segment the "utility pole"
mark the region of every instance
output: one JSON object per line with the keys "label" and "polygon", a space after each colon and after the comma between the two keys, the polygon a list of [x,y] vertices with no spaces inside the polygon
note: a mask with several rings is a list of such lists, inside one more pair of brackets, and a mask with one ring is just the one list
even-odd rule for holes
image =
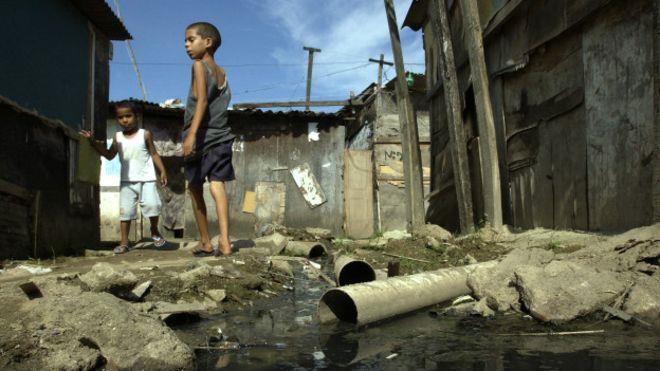
{"label": "utility pole", "polygon": [[378,71],[378,89],[380,90],[382,87],[382,85],[383,65],[393,66],[394,65],[392,62],[386,61],[384,59],[384,55],[380,53],[380,59],[376,60],[371,58],[370,57],[369,62],[378,63],[379,66]]}
{"label": "utility pole", "polygon": [[502,212],[500,178],[494,121],[490,96],[489,83],[483,46],[483,39],[476,0],[460,0],[461,7],[467,40],[470,68],[473,81],[474,94],[477,116],[480,145],[485,212],[486,220],[494,228],[500,228],[502,224]]}
{"label": "utility pole", "polygon": [[470,176],[461,107],[461,101],[450,29],[445,0],[431,0],[433,27],[433,31],[439,39],[438,41],[443,47],[441,52],[442,62],[441,76],[443,81],[445,104],[447,112],[449,139],[449,145],[452,159],[455,188],[457,197],[460,226],[462,233],[471,233],[474,229],[474,223]]}
{"label": "utility pole", "polygon": [[311,90],[312,75],[313,63],[313,54],[316,52],[321,52],[321,49],[311,47],[303,46],[304,50],[308,51],[308,64],[307,79],[306,96],[306,100],[307,104],[305,110],[309,111],[310,107],[309,102],[310,102]]}
{"label": "utility pole", "polygon": [[409,231],[413,231],[425,223],[425,209],[424,211],[421,159],[416,117],[409,94],[406,80],[405,71],[396,16],[392,0],[384,0],[392,48],[394,62],[396,70],[396,90],[398,110],[402,142],[402,158],[404,174],[406,195],[406,210]]}
{"label": "utility pole", "polygon": [[[136,60],[131,44],[129,40],[125,40],[129,56],[137,77],[139,87],[141,91],[143,100],[147,100],[146,90],[142,81],[141,75]],[[114,0],[114,2],[118,18],[123,22],[119,6],[118,0]]]}

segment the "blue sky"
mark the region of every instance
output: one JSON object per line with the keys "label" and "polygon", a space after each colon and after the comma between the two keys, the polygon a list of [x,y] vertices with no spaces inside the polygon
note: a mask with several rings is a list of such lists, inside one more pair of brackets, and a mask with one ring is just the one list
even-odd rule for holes
{"label": "blue sky", "polygon": [[[367,61],[382,53],[391,61],[391,49],[383,0],[210,0],[183,1],[179,0],[119,0],[120,11],[126,26],[133,37],[132,44],[150,102],[161,102],[170,98],[180,98],[185,101],[190,81],[190,61],[184,50],[184,28],[195,21],[208,21],[218,26],[222,35],[222,45],[216,54],[216,61],[226,69],[233,96],[232,103],[289,100],[304,100],[307,63],[307,52],[302,49],[303,44],[323,49],[314,55],[313,100],[347,99],[351,91],[358,93],[377,78],[377,65]],[[111,65],[110,100],[118,100],[141,95],[125,44],[121,42],[114,42],[114,54]],[[407,71],[424,72],[424,58],[421,32],[416,33],[407,28],[400,31]],[[395,0],[398,24],[401,24],[412,0]],[[394,69],[386,67],[386,78],[395,77]],[[107,1],[114,10],[114,0]]]}

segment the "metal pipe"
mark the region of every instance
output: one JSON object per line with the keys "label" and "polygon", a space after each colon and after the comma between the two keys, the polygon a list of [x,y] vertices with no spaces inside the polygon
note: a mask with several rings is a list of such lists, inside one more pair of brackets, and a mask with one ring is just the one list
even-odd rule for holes
{"label": "metal pipe", "polygon": [[321,324],[329,324],[341,321],[355,324],[359,326],[385,319],[436,304],[471,292],[466,282],[468,274],[478,267],[493,267],[497,262],[491,261],[460,267],[443,269],[406,276],[392,278],[330,289],[321,297],[318,308],[318,316]]}
{"label": "metal pipe", "polygon": [[289,241],[286,246],[285,250],[286,254],[294,256],[300,256],[310,258],[318,257],[327,253],[325,247],[322,243],[316,242],[294,241]]}
{"label": "metal pipe", "polygon": [[365,261],[356,259],[346,255],[342,255],[335,260],[334,269],[337,285],[342,286],[373,281],[376,279],[376,274],[372,266]]}

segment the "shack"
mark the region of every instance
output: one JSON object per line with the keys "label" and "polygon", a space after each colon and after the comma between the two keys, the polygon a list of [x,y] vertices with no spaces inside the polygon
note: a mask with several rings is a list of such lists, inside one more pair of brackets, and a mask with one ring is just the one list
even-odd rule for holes
{"label": "shack", "polygon": [[[351,203],[346,205],[346,231],[348,235],[357,238],[368,238],[375,232],[382,232],[390,230],[406,230],[407,222],[405,207],[405,183],[403,171],[401,137],[397,103],[394,82],[394,78],[381,88],[373,83],[355,98],[364,104],[356,108],[346,107],[340,112],[344,115],[355,119],[347,121],[347,150],[346,173],[350,180],[345,182],[347,199],[351,197]],[[407,74],[410,78],[409,89],[417,119],[425,195],[428,193],[430,182],[430,139],[428,106],[426,100],[426,82],[424,74]]]}
{"label": "shack", "polygon": [[104,0],[26,0],[0,2],[0,12],[3,16],[0,31],[7,36],[3,42],[3,55],[0,61],[0,119],[3,130],[3,144],[0,148],[0,207],[3,211],[0,221],[0,259],[74,254],[99,242],[99,185],[86,178],[87,173],[78,171],[80,151],[77,130],[83,129],[91,130],[97,139],[104,140],[109,90],[109,61],[111,57],[111,40],[124,40],[132,37]]}
{"label": "shack", "polygon": [[[660,221],[660,159],[657,154],[660,142],[658,103],[660,67],[659,2],[648,0],[615,1],[600,0],[535,2],[519,0],[485,0],[478,3],[497,139],[504,221],[516,227],[529,228],[539,227],[601,231],[619,231]],[[452,229],[458,228],[457,208],[448,143],[447,119],[442,78],[442,39],[435,27],[439,19],[431,0],[414,0],[403,24],[415,30],[423,30],[431,130],[431,196],[427,220]],[[479,134],[475,124],[476,118],[463,18],[459,1],[446,0],[460,90],[462,95],[465,137],[468,144],[476,223],[483,214],[483,198],[480,189]]]}
{"label": "shack", "polygon": [[[236,137],[233,148],[233,163],[237,180],[228,183],[227,191],[230,204],[230,233],[235,237],[251,237],[271,223],[295,228],[314,227],[325,228],[339,234],[343,228],[343,182],[345,129],[343,119],[337,114],[299,111],[280,112],[256,110],[230,110],[229,122]],[[139,125],[153,133],[156,148],[163,158],[168,171],[169,183],[166,188],[158,187],[164,207],[161,222],[165,230],[177,231],[172,235],[195,238],[198,234],[185,184],[181,146],[181,131],[183,123],[183,109],[162,107],[148,102],[138,102],[144,107],[138,119]],[[118,235],[117,219],[119,174],[119,166],[104,162],[101,180],[103,185],[102,223],[104,240],[116,240]],[[214,202],[209,191],[204,189],[208,210],[209,227],[212,234],[218,233]],[[118,129],[116,120],[108,119],[108,138]],[[312,180],[302,190],[297,181]],[[143,236],[148,236],[148,222],[143,225]],[[310,197],[315,189],[317,198]],[[141,239],[140,235],[133,235],[133,239]]]}

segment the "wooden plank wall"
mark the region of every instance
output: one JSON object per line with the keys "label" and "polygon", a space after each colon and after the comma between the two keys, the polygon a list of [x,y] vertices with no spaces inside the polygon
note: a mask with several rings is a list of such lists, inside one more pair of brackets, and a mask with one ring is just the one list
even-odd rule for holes
{"label": "wooden plank wall", "polygon": [[[485,50],[491,82],[491,91],[503,180],[505,222],[524,228],[541,227],[613,231],[646,224],[658,219],[660,206],[659,175],[660,165],[649,166],[657,143],[657,92],[653,91],[653,6],[658,0],[637,0],[626,2],[603,0],[558,1],[522,2],[498,26],[487,28],[497,30],[486,35]],[[440,59],[438,49],[441,45],[427,19],[424,29],[428,87],[435,94],[429,98],[431,143],[432,192],[427,219],[447,227],[457,222],[451,166],[446,148],[447,138],[443,91],[437,85]],[[450,13],[460,88],[469,97],[469,70],[459,6],[455,1]],[[466,120],[467,141],[478,139],[478,132],[472,130]],[[469,101],[464,103],[465,117],[470,118]],[[475,209],[479,206],[478,191],[475,197]],[[477,157],[471,154],[473,168]]]}

